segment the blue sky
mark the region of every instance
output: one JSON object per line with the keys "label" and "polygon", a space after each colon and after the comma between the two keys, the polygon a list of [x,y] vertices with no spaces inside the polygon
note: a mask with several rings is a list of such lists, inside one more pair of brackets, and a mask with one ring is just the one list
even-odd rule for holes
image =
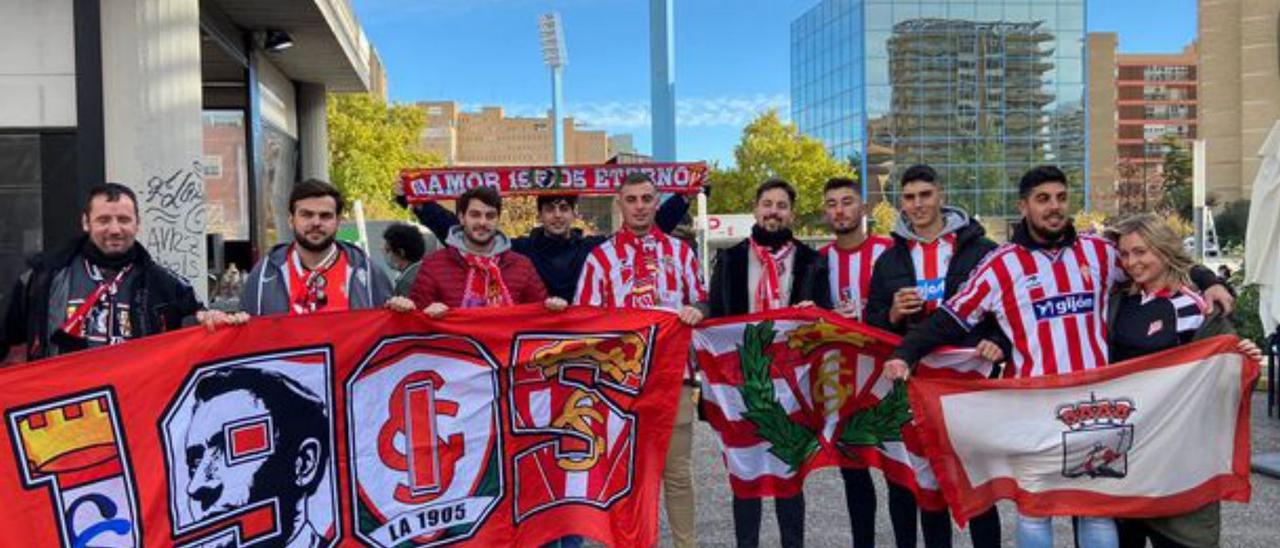
{"label": "blue sky", "polygon": [[[563,20],[569,63],[564,75],[564,97],[568,113],[590,128],[634,135],[638,150],[649,151],[648,0],[350,0],[387,69],[392,101],[456,100],[469,110],[484,105],[502,106],[512,115],[540,115],[549,108],[550,82],[539,48],[536,22],[539,14],[558,10]],[[713,160],[729,165],[742,127],[759,112],[772,107],[788,115],[790,22],[819,0],[676,0],[676,35],[677,153],[680,160]],[[1119,32],[1121,52],[1175,52],[1195,38],[1196,0],[1086,0],[1088,30]]]}

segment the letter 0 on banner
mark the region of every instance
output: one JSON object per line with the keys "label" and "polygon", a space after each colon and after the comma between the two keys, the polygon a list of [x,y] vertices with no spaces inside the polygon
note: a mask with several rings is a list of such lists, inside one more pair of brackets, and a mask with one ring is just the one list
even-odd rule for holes
{"label": "letter 0 on banner", "polygon": [[337,481],[332,384],[333,361],[331,349],[326,346],[237,357],[199,366],[193,370],[165,412],[159,431],[165,447],[172,538],[176,546],[251,546],[282,545],[285,541],[302,539],[310,546],[333,546],[340,536]]}

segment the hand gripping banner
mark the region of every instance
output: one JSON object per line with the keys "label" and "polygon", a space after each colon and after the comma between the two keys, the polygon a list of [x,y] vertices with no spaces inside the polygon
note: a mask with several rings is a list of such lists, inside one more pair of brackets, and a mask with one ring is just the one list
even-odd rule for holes
{"label": "hand gripping banner", "polygon": [[916,378],[909,382],[910,400],[922,442],[956,521],[960,524],[990,507],[998,499],[1014,499],[1021,513],[1040,516],[1156,517],[1183,514],[1219,500],[1249,502],[1250,397],[1260,366],[1235,350],[1236,337],[1222,336],[1114,365],[1070,374],[1034,378],[973,381]]}
{"label": "hand gripping banner", "polygon": [[504,195],[534,195],[555,194],[592,195],[613,194],[630,173],[643,173],[649,175],[660,193],[694,194],[703,186],[708,174],[708,167],[704,162],[549,166],[485,167],[459,167],[401,170],[401,185],[407,202],[414,203],[456,198],[469,189],[485,185],[494,188]]}
{"label": "hand gripping banner", "polygon": [[[938,510],[946,506],[913,428],[905,387],[882,379],[882,366],[900,340],[898,336],[816,309],[788,309],[706,321],[694,332],[694,345],[703,373],[703,412],[719,437],[734,494],[743,497],[790,497],[802,491],[804,479],[812,470],[832,466],[882,469],[888,479],[914,492],[921,507]],[[993,365],[975,357],[973,349],[952,348],[932,354],[922,361],[918,374],[926,377],[980,379],[990,374]]]}
{"label": "hand gripping banner", "polygon": [[0,546],[379,546],[537,546],[567,535],[585,535],[610,545],[647,546],[657,543],[659,485],[691,333],[670,313],[576,308],[553,314],[533,306],[453,312],[442,322],[421,315],[371,311],[255,319],[246,328],[190,329],[115,346],[0,370],[7,451],[0,451],[0,493],[6,502]]}

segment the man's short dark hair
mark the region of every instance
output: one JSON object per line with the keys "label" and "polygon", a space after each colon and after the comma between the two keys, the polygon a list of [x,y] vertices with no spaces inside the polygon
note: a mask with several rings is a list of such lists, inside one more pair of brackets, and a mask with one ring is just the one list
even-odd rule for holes
{"label": "man's short dark hair", "polygon": [[[303,441],[314,438],[320,445],[320,454],[317,458],[319,471],[308,484],[301,486],[300,496],[309,496],[315,493],[325,475],[325,470],[331,454],[327,412],[322,400],[309,389],[297,381],[278,372],[250,367],[233,367],[216,371],[201,379],[195,387],[195,397],[198,405],[219,396],[236,391],[243,390],[262,403],[271,418],[274,432],[274,452],[255,476],[255,483],[264,478],[279,485],[294,483],[283,479],[295,476],[294,465]],[[254,485],[252,489],[262,489],[262,485]]]}
{"label": "man's short dark hair", "polygon": [[758,202],[765,192],[776,189],[782,189],[788,196],[790,202],[794,204],[796,200],[796,190],[790,183],[780,178],[769,178],[758,186],[755,195],[755,201]]}
{"label": "man's short dark hair", "polygon": [[344,201],[339,189],[326,182],[315,178],[305,180],[294,185],[289,197],[288,209],[290,214],[294,213],[296,203],[301,200],[328,196],[334,199],[336,206],[336,214],[340,216],[344,208]]}
{"label": "man's short dark hair", "polygon": [[536,205],[539,212],[546,206],[560,202],[564,202],[571,208],[576,208],[578,203],[578,196],[573,194],[550,194],[548,195],[538,195],[536,199]]}
{"label": "man's short dark hair", "polygon": [[642,172],[633,172],[626,175],[622,182],[618,187],[618,191],[627,186],[639,184],[650,184],[656,186],[652,178],[649,174]]}
{"label": "man's short dark hair", "polygon": [[828,179],[824,186],[823,193],[842,188],[849,188],[856,195],[861,195],[860,188],[857,182],[851,178],[845,177],[835,177]]}
{"label": "man's short dark hair", "polygon": [[1068,186],[1067,176],[1057,167],[1052,165],[1041,165],[1033,168],[1025,173],[1022,177],[1019,183],[1019,194],[1020,198],[1026,198],[1034,188],[1042,184],[1056,182]]}
{"label": "man's short dark hair", "polygon": [[904,187],[908,184],[914,182],[926,182],[934,185],[938,185],[938,177],[936,171],[930,166],[923,164],[918,164],[908,167],[903,173],[900,180],[901,186]]}
{"label": "man's short dark hair", "polygon": [[418,262],[425,253],[425,243],[421,233],[415,226],[404,223],[394,223],[386,228],[383,237],[390,251],[398,253],[411,263]]}
{"label": "man's short dark hair", "polygon": [[457,198],[456,205],[456,213],[460,216],[464,215],[473,199],[494,208],[500,213],[502,209],[502,202],[501,197],[497,190],[492,187],[486,186],[477,186],[466,191]]}
{"label": "man's short dark hair", "polygon": [[90,213],[93,200],[100,196],[104,197],[107,202],[116,202],[120,200],[122,196],[129,198],[134,206],[135,217],[139,216],[139,205],[135,192],[127,186],[119,183],[111,182],[96,184],[89,189],[88,194],[84,203],[83,212],[86,216]]}

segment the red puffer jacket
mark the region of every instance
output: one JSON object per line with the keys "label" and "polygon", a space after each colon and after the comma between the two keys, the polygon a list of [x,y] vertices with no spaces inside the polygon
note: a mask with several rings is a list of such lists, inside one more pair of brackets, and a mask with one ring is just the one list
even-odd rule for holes
{"label": "red puffer jacket", "polygon": [[[419,309],[439,301],[452,308],[461,307],[468,271],[466,263],[459,251],[451,246],[436,251],[424,258],[415,281],[410,291],[409,297]],[[497,255],[502,277],[515,304],[544,302],[547,296],[545,287],[531,261],[524,256],[512,251],[505,251]]]}

